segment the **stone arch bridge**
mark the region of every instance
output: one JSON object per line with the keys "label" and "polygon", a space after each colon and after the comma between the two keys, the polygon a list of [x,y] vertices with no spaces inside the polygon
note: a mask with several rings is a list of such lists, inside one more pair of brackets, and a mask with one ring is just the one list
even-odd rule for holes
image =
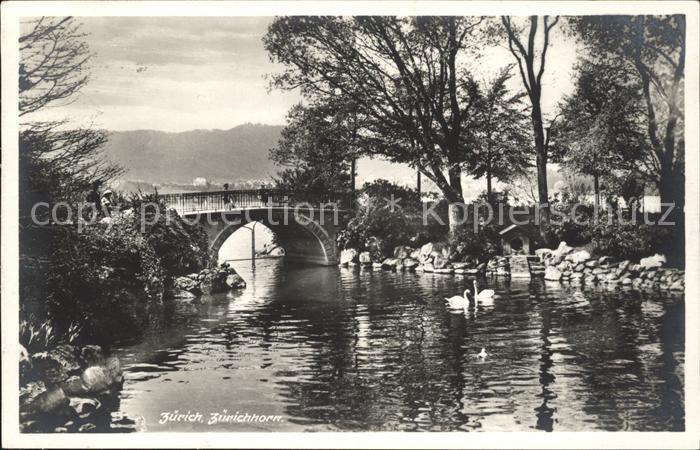
{"label": "stone arch bridge", "polygon": [[349,209],[351,196],[345,193],[331,193],[315,194],[276,190],[236,190],[234,191],[192,192],[162,195],[163,200],[183,217],[192,222],[198,222],[205,230],[209,239],[209,247],[213,261],[217,261],[219,250],[228,237],[245,225],[252,222],[260,222],[272,230],[275,234],[278,244],[286,250],[285,258],[305,262],[324,265],[335,265],[338,261],[338,251],[336,245],[336,236],[344,212]]}

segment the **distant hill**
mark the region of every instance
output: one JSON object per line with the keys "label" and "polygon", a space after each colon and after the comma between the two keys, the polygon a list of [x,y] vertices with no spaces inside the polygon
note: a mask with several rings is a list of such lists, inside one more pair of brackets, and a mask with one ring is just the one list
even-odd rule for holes
{"label": "distant hill", "polygon": [[283,126],[275,126],[256,124],[244,124],[228,130],[197,130],[175,133],[150,130],[142,130],[111,132],[105,151],[107,158],[121,165],[126,171],[122,178],[132,180],[141,180],[151,183],[192,183],[194,178],[203,177],[211,181],[227,181],[270,178],[278,169],[268,158],[268,150],[277,143]]}

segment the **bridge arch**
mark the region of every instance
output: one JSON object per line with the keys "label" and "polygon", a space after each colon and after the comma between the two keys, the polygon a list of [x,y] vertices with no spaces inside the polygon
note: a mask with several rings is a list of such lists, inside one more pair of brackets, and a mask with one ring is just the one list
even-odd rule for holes
{"label": "bridge arch", "polygon": [[322,224],[315,220],[305,216],[298,220],[292,215],[288,215],[287,220],[268,214],[266,210],[257,213],[253,211],[246,214],[226,213],[211,213],[198,215],[200,223],[206,231],[209,238],[212,261],[217,261],[219,251],[226,240],[235,232],[246,225],[253,222],[259,222],[266,226],[276,235],[279,245],[285,249],[285,258],[322,265],[337,265],[337,248],[335,242],[335,229],[333,225]]}

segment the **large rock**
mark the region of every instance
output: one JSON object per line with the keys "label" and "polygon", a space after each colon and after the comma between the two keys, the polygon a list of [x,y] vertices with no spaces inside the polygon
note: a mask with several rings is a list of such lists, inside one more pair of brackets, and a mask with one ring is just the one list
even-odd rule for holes
{"label": "large rock", "polygon": [[444,257],[440,254],[438,254],[434,256],[433,260],[433,264],[436,270],[437,269],[441,269],[446,268],[446,267],[449,263],[449,259]]}
{"label": "large rock", "polygon": [[244,279],[240,275],[236,274],[229,274],[226,278],[225,283],[229,289],[243,289],[246,287],[246,283]]}
{"label": "large rock", "polygon": [[368,265],[372,263],[371,255],[369,251],[364,251],[359,254],[359,263],[363,265]]}
{"label": "large rock", "polygon": [[420,248],[412,251],[409,256],[412,259],[416,260],[420,260],[421,254],[421,250]]}
{"label": "large rock", "polygon": [[113,383],[118,383],[122,381],[122,374],[121,365],[119,359],[115,356],[111,356],[106,359],[105,363],[105,367]]}
{"label": "large rock", "polygon": [[534,251],[535,255],[536,255],[543,261],[548,258],[552,256],[553,250],[548,248],[541,248]]}
{"label": "large rock", "polygon": [[570,262],[566,261],[564,261],[555,267],[561,272],[569,270],[571,267],[571,266]]}
{"label": "large rock", "polygon": [[112,376],[106,367],[100,366],[91,366],[86,369],[81,378],[86,388],[87,392],[92,393],[100,393],[108,389],[114,382]]}
{"label": "large rock", "polygon": [[560,257],[565,256],[572,252],[574,250],[573,248],[568,246],[565,241],[562,241],[556,249],[552,251],[552,255],[555,257]]}
{"label": "large rock", "polygon": [[180,290],[191,292],[197,291],[199,287],[199,283],[193,279],[188,276],[183,276],[175,279],[174,284],[175,291]]}
{"label": "large rock", "polygon": [[584,250],[574,252],[570,253],[567,257],[568,260],[575,264],[578,264],[583,263],[587,261],[591,258],[591,256],[589,252]]}
{"label": "large rock", "polygon": [[186,302],[192,300],[196,299],[199,297],[192,292],[185,290],[180,289],[176,289],[172,291],[172,297],[177,300]]}
{"label": "large rock", "polygon": [[669,287],[670,290],[676,290],[680,291],[684,290],[684,285],[683,280],[678,280],[669,285]]}
{"label": "large rock", "polygon": [[416,260],[411,258],[407,258],[403,260],[403,264],[406,269],[408,270],[412,270],[416,268],[419,264],[420,263]]}
{"label": "large rock", "polygon": [[545,280],[555,281],[559,281],[562,277],[562,273],[556,268],[552,266],[548,266],[545,270],[545,272],[544,276]]}
{"label": "large rock", "polygon": [[421,247],[420,252],[420,257],[424,259],[425,259],[430,255],[431,255],[434,249],[434,244],[432,243],[426,243]]}
{"label": "large rock", "polygon": [[59,385],[68,396],[78,396],[83,395],[87,393],[87,388],[84,384],[80,376],[71,376],[66,380]]}
{"label": "large rock", "polygon": [[612,260],[613,259],[609,256],[603,256],[598,259],[598,264],[600,265],[609,264]]}
{"label": "large rock", "polygon": [[394,258],[402,260],[408,257],[412,249],[408,247],[404,246],[396,246],[393,254]]}
{"label": "large rock", "polygon": [[73,397],[75,398],[70,398],[69,403],[72,409],[78,414],[90,413],[96,410],[100,407],[100,403],[98,400],[91,398],[87,398]]}
{"label": "large rock", "polygon": [[358,255],[357,249],[349,248],[349,249],[345,249],[341,251],[340,258],[340,265],[347,265],[351,262],[356,262],[356,259]]}
{"label": "large rock", "polygon": [[399,264],[399,260],[395,258],[386,258],[382,263],[382,268],[394,269]]}
{"label": "large rock", "polygon": [[665,262],[666,264],[666,258],[664,255],[656,254],[655,255],[641,259],[640,264],[645,269],[662,267]]}
{"label": "large rock", "polygon": [[68,405],[69,401],[63,390],[59,387],[55,387],[39,394],[30,401],[25,404],[25,409],[33,413],[50,413]]}

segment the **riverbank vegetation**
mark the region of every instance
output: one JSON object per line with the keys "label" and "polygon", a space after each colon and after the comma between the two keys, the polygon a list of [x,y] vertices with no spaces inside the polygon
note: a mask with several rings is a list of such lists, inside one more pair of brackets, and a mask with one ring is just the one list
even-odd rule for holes
{"label": "riverbank vegetation", "polygon": [[[486,201],[497,205],[492,179],[506,183],[529,177],[533,187],[528,204],[540,207],[539,237],[535,237],[537,246],[555,247],[562,240],[584,244],[601,253],[613,252],[633,259],[660,251],[668,254],[676,267],[684,264],[684,169],[683,106],[685,46],[685,17],[665,16],[500,17],[279,17],[271,24],[263,41],[272,61],[283,65],[283,71],[273,75],[271,86],[282,89],[301,89],[305,103],[296,108],[322,114],[324,119],[315,123],[331,124],[339,139],[328,155],[345,154],[349,159],[377,156],[412,167],[433,183],[445,203],[465,203],[461,176],[486,179]],[[543,111],[541,102],[547,88],[543,80],[552,61],[547,48],[564,35],[576,43],[575,85],[571,94],[562,97],[551,111]],[[370,206],[353,219],[339,241],[341,247],[362,246],[368,232],[375,239],[398,243],[424,232],[382,210],[383,217],[376,219],[367,216]],[[628,218],[640,206],[634,202],[649,193],[658,195],[664,207],[673,204],[672,226],[645,225],[642,219],[631,225],[624,220],[600,221],[601,216],[612,212]],[[450,232],[441,236],[442,241],[486,242],[484,254],[498,250],[498,233],[465,234],[456,208],[446,214]],[[574,208],[573,190],[551,194],[546,171],[553,162],[569,179],[583,178],[585,190],[575,194],[579,207]],[[316,180],[328,175],[327,167],[317,170],[289,139],[273,152],[301,156],[294,164],[305,169],[306,178]],[[494,74],[480,60],[491,46],[507,47],[510,60]],[[313,160],[334,161],[334,157],[324,158],[325,147],[319,146]],[[383,221],[395,221],[397,233],[381,226]],[[297,131],[300,123],[292,117],[288,129]],[[552,213],[568,214],[562,221]],[[348,167],[348,159],[335,166]]]}
{"label": "riverbank vegetation", "polygon": [[113,211],[110,218],[101,210],[95,219],[84,201],[92,183],[98,181],[106,185],[120,173],[120,167],[106,162],[100,151],[108,136],[101,130],[74,126],[67,121],[45,122],[33,120],[33,113],[76,95],[88,82],[90,52],[78,22],[71,18],[40,18],[24,24],[25,33],[21,36],[20,97],[19,172],[20,176],[19,203],[20,343],[30,352],[43,351],[62,344],[99,344],[107,346],[117,341],[135,339],[157,318],[166,292],[177,276],[199,271],[209,264],[208,244],[202,230],[185,222],[154,195],[122,198],[119,205],[121,212]]}

